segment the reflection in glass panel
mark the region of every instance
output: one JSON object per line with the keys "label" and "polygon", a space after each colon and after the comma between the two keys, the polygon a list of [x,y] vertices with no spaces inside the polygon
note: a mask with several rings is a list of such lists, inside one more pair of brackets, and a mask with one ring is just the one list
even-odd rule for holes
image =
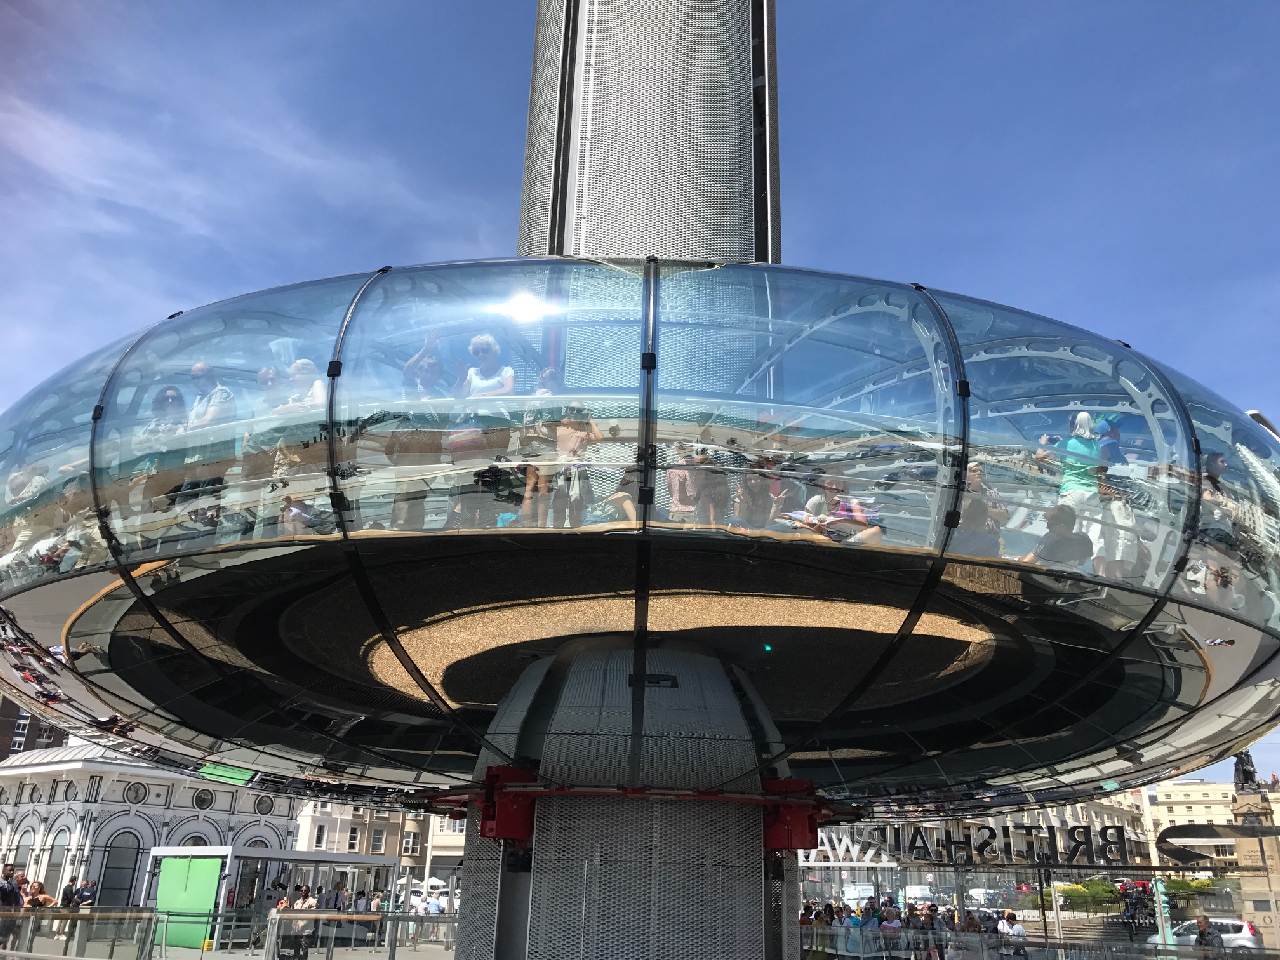
{"label": "reflection in glass panel", "polygon": [[1280,665],[1276,660],[1276,640],[1254,629],[1197,608],[1171,604],[1161,619],[1159,632],[1169,643],[1181,646],[1180,659],[1201,658],[1205,668],[1197,675],[1193,669],[1186,672],[1191,686],[1190,699],[1198,701],[1194,710],[1170,711],[1169,718],[1116,740],[1110,758],[1084,757],[1059,769],[1060,778],[1086,788],[1104,778],[1123,783],[1177,777],[1224,758],[1251,742],[1280,708]]}
{"label": "reflection in glass panel", "polygon": [[5,478],[0,503],[0,594],[44,580],[101,565],[110,559],[93,511],[88,469],[92,413],[110,369],[132,339],[132,335],[107,346],[64,368],[9,408],[0,419],[0,475]]}
{"label": "reflection in glass panel", "polygon": [[981,567],[952,561],[920,624],[873,687],[866,690],[846,713],[826,725],[821,748],[804,761],[822,779],[824,758],[833,759],[845,783],[838,788],[854,800],[907,794],[960,801],[978,792],[1040,784],[1036,789],[1061,789],[1058,769],[1171,716],[1183,716],[1197,701],[1186,697],[1201,688],[1205,670],[1198,659],[1176,663],[1144,641],[1122,646],[1133,624],[1150,610],[1150,597],[1026,570]]}
{"label": "reflection in glass panel", "polygon": [[295,764],[319,764],[376,779],[397,778],[433,755],[436,769],[449,769],[451,750],[468,775],[475,760],[471,743],[454,735],[452,720],[428,704],[393,658],[388,666],[379,655],[379,634],[351,582],[346,558],[333,543],[185,556],[162,566],[171,573],[145,588],[178,637],[163,629],[140,605],[93,604],[83,612],[71,634],[78,645],[86,628],[107,634],[77,661],[79,675],[96,683],[98,696],[143,728],[157,729],[174,740],[210,753],[245,747],[261,748]]}
{"label": "reflection in glass panel", "polygon": [[971,389],[969,467],[960,521],[949,546],[950,554],[1014,559],[1151,589],[1160,589],[1179,553],[1191,486],[1181,467],[1188,462],[1191,441],[1178,418],[1175,406],[1140,354],[1088,332],[1038,316],[950,294],[936,294],[958,336]]}
{"label": "reflection in glass panel", "polygon": [[[659,277],[654,541],[615,534],[637,528],[643,292],[640,265],[531,260],[395,269],[372,280],[348,327],[334,383],[335,430],[329,433],[326,363],[360,276],[269,291],[196,310],[149,331],[109,383],[94,457],[111,528],[162,625],[119,579],[102,571],[6,597],[5,606],[41,637],[10,631],[4,681],[20,697],[102,742],[185,771],[212,760],[265,790],[347,783],[360,792],[470,778],[484,729],[520,696],[547,712],[545,770],[615,784],[624,774],[580,765],[581,739],[627,763],[638,587],[648,586],[642,769],[677,740],[693,786],[752,782],[760,760],[791,748],[790,771],[842,796],[909,809],[1032,803],[1187,770],[1244,741],[1277,712],[1275,554],[1280,527],[1280,442],[1204,388],[1178,377],[1204,450],[1201,523],[1187,528],[1198,476],[1179,406],[1145,357],[1050,320],[955,296],[940,296],[963,346],[972,422],[958,423],[958,388],[942,332],[921,293],[898,285],[760,266],[664,266]],[[107,558],[87,488],[89,417],[121,344],[74,366],[24,400],[0,424],[0,590],[89,569]],[[911,633],[897,636],[935,558],[959,482],[966,490],[943,579]],[[712,731],[702,696],[723,699],[734,720]],[[960,427],[971,427],[968,475],[957,472]],[[1152,618],[1154,590],[1172,582],[1175,600]],[[514,755],[521,738],[515,720],[495,734]],[[1194,533],[1188,569],[1175,578],[1173,563]],[[637,546],[653,552],[651,573],[638,579]]]}
{"label": "reflection in glass panel", "polygon": [[375,283],[362,299],[342,348],[343,372],[337,386],[341,485],[348,502],[350,530],[438,531],[584,527],[635,522],[636,477],[633,470],[638,422],[641,281],[637,272],[615,266],[533,260],[394,270]]}
{"label": "reflection in glass panel", "polygon": [[955,450],[955,391],[941,331],[924,299],[910,288],[806,272],[733,266],[708,269],[671,266],[664,270],[659,289],[657,430],[659,477],[656,493],[658,520],[676,527],[707,528],[826,544],[928,548],[936,542]]}
{"label": "reflection in glass panel", "polygon": [[1277,602],[1280,572],[1280,440],[1211,391],[1185,376],[1169,373],[1187,405],[1201,445],[1201,494],[1199,523],[1186,570],[1175,584],[1175,595],[1235,614],[1258,625],[1280,626],[1280,606]]}
{"label": "reflection in glass panel", "polygon": [[363,276],[350,276],[276,289],[217,303],[186,313],[150,331],[116,371],[108,391],[96,451],[99,497],[110,510],[110,525],[127,558],[138,560],[250,540],[333,536],[336,530],[328,502],[325,369],[340,322]]}

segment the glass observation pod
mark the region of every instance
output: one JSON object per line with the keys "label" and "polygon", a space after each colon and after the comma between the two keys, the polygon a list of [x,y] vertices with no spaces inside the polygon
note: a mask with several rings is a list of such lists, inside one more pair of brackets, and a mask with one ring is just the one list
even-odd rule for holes
{"label": "glass observation pod", "polygon": [[555,659],[587,638],[645,634],[651,657],[666,645],[712,651],[742,695],[757,698],[777,729],[759,732],[761,768],[783,761],[830,796],[881,809],[960,812],[1054,802],[1180,774],[1232,753],[1270,724],[1277,710],[1277,541],[1280,518],[1280,440],[1209,390],[1118,342],[1031,313],[907,285],[770,266],[523,259],[396,268],[268,290],[181,313],[73,363],[20,400],[0,421],[3,678],[19,701],[75,732],[168,766],[281,791],[387,800],[470,780],[498,706],[531,662]]}

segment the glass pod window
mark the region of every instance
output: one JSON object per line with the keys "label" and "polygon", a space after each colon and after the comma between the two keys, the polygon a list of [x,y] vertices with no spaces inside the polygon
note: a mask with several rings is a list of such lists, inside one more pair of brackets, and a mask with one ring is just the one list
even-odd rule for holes
{"label": "glass pod window", "polygon": [[342,318],[364,276],[348,276],[261,292],[195,309],[149,331],[115,371],[107,392],[96,452],[98,492],[126,558],[138,560],[261,540],[334,536],[337,529],[328,505],[327,386],[325,371]]}

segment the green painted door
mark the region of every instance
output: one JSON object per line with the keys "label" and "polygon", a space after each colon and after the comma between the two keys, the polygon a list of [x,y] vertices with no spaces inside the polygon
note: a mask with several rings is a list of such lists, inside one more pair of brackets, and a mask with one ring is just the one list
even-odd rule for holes
{"label": "green painted door", "polygon": [[168,914],[166,945],[200,948],[211,935],[211,927],[208,915],[215,912],[218,886],[224,863],[220,857],[165,857],[161,863],[157,886],[156,911]]}

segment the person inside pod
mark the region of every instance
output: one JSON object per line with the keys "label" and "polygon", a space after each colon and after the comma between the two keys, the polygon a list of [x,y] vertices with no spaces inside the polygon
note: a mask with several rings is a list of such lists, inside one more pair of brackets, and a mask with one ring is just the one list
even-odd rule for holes
{"label": "person inside pod", "polygon": [[1061,471],[1057,503],[1071,507],[1076,514],[1078,530],[1087,534],[1096,545],[1100,505],[1098,489],[1099,475],[1106,469],[1100,458],[1099,440],[1092,415],[1082,410],[1071,417],[1069,435],[1056,441],[1047,434],[1040,436],[1040,447],[1035,454],[1037,461],[1057,461]]}

